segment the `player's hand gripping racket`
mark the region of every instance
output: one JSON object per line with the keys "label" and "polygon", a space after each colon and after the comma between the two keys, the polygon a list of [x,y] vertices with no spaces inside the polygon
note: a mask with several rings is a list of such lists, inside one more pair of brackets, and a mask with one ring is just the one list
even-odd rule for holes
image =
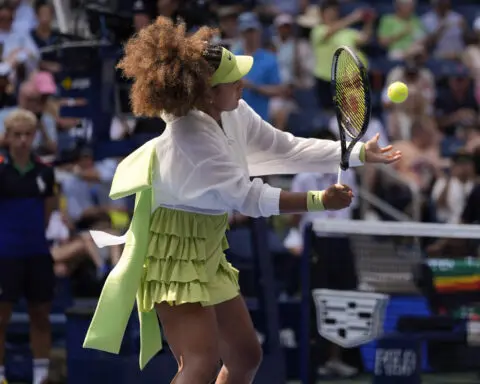
{"label": "player's hand gripping racket", "polygon": [[[341,184],[341,172],[349,169],[349,158],[354,146],[364,135],[367,130],[369,123],[371,111],[371,106],[370,87],[366,68],[356,54],[348,47],[342,46],[335,51],[332,64],[331,81],[335,110],[339,127],[339,131],[341,144],[341,158],[338,176],[338,184]],[[347,135],[350,140],[347,144]]]}

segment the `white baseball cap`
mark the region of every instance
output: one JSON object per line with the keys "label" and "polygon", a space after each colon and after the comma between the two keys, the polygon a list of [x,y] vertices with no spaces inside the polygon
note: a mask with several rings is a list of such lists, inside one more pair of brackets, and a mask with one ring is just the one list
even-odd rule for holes
{"label": "white baseball cap", "polygon": [[274,21],[274,25],[278,27],[284,25],[291,25],[295,22],[294,21],[293,17],[289,14],[281,14],[277,16]]}

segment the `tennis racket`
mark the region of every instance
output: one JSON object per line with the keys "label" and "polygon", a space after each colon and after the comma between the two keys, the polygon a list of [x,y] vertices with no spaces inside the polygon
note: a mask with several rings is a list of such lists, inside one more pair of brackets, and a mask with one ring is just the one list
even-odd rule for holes
{"label": "tennis racket", "polygon": [[371,103],[370,86],[366,67],[364,65],[353,50],[345,46],[341,46],[336,51],[333,58],[331,76],[331,84],[335,110],[339,128],[339,132],[341,144],[341,159],[338,174],[338,183],[341,184],[341,173],[349,168],[349,163],[350,155],[355,145],[364,135],[367,130],[369,123],[371,111]]}

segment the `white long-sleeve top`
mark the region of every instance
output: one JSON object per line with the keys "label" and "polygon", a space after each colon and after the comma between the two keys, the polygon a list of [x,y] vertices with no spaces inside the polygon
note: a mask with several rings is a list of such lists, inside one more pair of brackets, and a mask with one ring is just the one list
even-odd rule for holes
{"label": "white long-sleeve top", "polygon": [[[251,180],[250,177],[274,174],[294,174],[302,172],[333,173],[338,169],[341,153],[340,143],[327,140],[298,138],[288,133],[277,130],[266,122],[241,99],[237,110],[221,113],[222,128],[212,117],[198,110],[193,110],[184,117],[170,119],[166,118],[167,126],[156,147],[157,162],[154,166],[153,182],[154,196],[153,210],[160,206],[207,214],[222,214],[233,209],[245,215],[253,217],[279,215],[279,202],[281,189],[272,187],[258,178]],[[358,143],[353,149],[350,159],[351,166],[361,166],[360,154],[363,143]]]}

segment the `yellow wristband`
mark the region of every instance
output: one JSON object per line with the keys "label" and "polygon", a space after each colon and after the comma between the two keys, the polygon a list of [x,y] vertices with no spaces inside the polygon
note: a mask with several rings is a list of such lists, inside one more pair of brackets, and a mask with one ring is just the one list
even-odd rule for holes
{"label": "yellow wristband", "polygon": [[366,153],[365,144],[363,144],[360,151],[359,158],[362,163],[365,163],[366,157]]}
{"label": "yellow wristband", "polygon": [[310,212],[318,211],[322,211],[326,209],[325,208],[322,200],[323,198],[324,191],[308,191],[307,194],[307,210]]}

